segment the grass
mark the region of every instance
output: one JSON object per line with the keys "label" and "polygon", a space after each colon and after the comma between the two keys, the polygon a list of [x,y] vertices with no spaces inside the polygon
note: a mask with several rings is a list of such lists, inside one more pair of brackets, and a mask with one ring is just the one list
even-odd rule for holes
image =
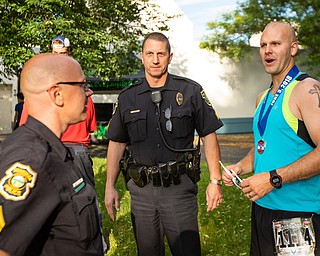
{"label": "grass", "polygon": [[[199,213],[198,217],[199,223],[202,251],[202,255],[207,256],[230,256],[234,255],[241,256],[249,255],[250,231],[250,214],[251,204],[236,187],[227,187],[223,186],[223,202],[218,209],[209,213],[206,212],[206,201],[205,192],[209,177],[206,165],[202,163],[202,170],[201,179],[198,184],[199,188],[198,198],[199,208]],[[117,214],[117,219],[114,223],[108,215],[105,208],[104,201],[105,183],[106,175],[105,158],[93,158],[96,184],[96,188],[98,193],[100,207],[103,217],[103,230],[104,236],[111,246],[107,256],[136,256],[137,254],[130,214],[130,195],[126,189],[123,177],[119,177],[116,187],[121,201],[121,210]],[[171,255],[168,245],[166,248],[166,255]]]}

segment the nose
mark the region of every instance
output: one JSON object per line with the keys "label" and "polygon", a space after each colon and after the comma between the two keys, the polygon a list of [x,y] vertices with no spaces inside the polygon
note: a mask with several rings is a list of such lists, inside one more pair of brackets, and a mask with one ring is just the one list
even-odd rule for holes
{"label": "nose", "polygon": [[271,45],[267,44],[265,48],[265,54],[268,54],[272,52],[272,48]]}
{"label": "nose", "polygon": [[153,59],[153,63],[155,63],[155,64],[159,62],[159,59],[157,54],[154,54]]}

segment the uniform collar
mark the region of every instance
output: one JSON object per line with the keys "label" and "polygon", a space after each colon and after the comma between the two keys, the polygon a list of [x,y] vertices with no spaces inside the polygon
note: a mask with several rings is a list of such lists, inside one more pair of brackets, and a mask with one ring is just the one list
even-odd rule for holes
{"label": "uniform collar", "polygon": [[25,124],[26,128],[30,129],[31,130],[35,133],[39,135],[39,137],[47,141],[50,146],[60,158],[64,161],[68,158],[70,158],[70,155],[68,150],[67,149],[60,140],[49,128],[39,121],[31,116],[28,116],[27,122]]}
{"label": "uniform collar", "polygon": [[[160,91],[167,90],[176,91],[178,90],[173,82],[173,78],[174,76],[169,73],[168,74],[168,75],[164,86],[160,87]],[[140,85],[138,85],[137,92],[138,94],[142,94],[146,92],[148,92],[152,90],[148,83],[148,82],[145,77]]]}

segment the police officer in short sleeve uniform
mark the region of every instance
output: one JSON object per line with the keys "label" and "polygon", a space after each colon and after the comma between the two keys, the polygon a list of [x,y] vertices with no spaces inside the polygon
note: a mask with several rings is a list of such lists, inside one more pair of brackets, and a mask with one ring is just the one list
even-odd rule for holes
{"label": "police officer in short sleeve uniform", "polygon": [[[21,89],[24,94],[29,113],[29,117],[25,125],[19,127],[0,144],[0,255],[29,256],[41,255],[46,256],[68,255],[87,256],[103,256],[102,235],[100,229],[96,201],[96,193],[93,187],[89,185],[75,164],[70,153],[60,140],[61,136],[70,124],[86,120],[85,106],[87,99],[93,92],[88,88],[81,66],[73,58],[59,54],[43,53],[34,56],[24,64],[20,78]],[[60,81],[64,81],[63,85],[59,85]]]}
{"label": "police officer in short sleeve uniform", "polygon": [[[127,186],[131,196],[131,215],[139,256],[164,255],[163,237],[166,236],[172,255],[201,255],[199,232],[197,220],[198,208],[197,199],[198,185],[190,178],[186,166],[186,152],[194,150],[194,139],[195,131],[202,137],[210,136],[223,125],[205,94],[201,86],[192,80],[170,74],[165,71],[166,78],[161,86],[153,86],[149,82],[147,73],[146,78],[124,90],[120,93],[113,116],[109,124],[108,133],[109,142],[108,155],[106,197],[106,204],[109,215],[113,218],[112,204],[117,205],[117,197],[113,189],[109,187],[108,182],[115,183],[117,174],[114,169],[117,157],[120,153],[116,148],[128,146],[133,164],[127,168],[129,179]],[[167,39],[160,33],[151,33],[147,39],[152,45],[146,46],[145,55],[153,54],[152,69],[161,70],[161,58],[167,56],[162,47]],[[215,198],[216,208],[222,199],[222,194],[219,188],[213,188],[217,194]],[[215,176],[219,184],[214,186],[220,187],[221,183],[219,167],[214,162],[216,169]],[[178,177],[172,173],[178,168]],[[217,164],[219,159],[215,155]],[[219,149],[212,147],[213,151]],[[148,64],[145,62],[145,70]],[[157,81],[159,75],[155,75]],[[142,179],[146,176],[146,181]]]}
{"label": "police officer in short sleeve uniform", "polygon": [[93,256],[103,255],[102,240],[95,203],[96,193],[92,186],[88,185],[83,178],[79,169],[75,167],[68,151],[57,137],[44,125],[30,116],[26,124],[18,129],[1,144],[0,157],[0,171],[0,248],[14,255],[89,255]]}

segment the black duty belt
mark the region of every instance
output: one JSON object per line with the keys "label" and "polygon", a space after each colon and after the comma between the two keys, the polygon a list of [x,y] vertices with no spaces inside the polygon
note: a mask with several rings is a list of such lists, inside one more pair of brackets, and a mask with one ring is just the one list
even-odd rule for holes
{"label": "black duty belt", "polygon": [[160,163],[156,166],[146,166],[135,164],[130,165],[128,169],[128,174],[138,187],[143,187],[146,185],[152,180],[153,185],[158,187],[161,186],[167,187],[172,184],[177,185],[181,183],[180,175],[187,173],[187,166],[185,162],[179,163],[174,161],[170,161],[166,163]]}

